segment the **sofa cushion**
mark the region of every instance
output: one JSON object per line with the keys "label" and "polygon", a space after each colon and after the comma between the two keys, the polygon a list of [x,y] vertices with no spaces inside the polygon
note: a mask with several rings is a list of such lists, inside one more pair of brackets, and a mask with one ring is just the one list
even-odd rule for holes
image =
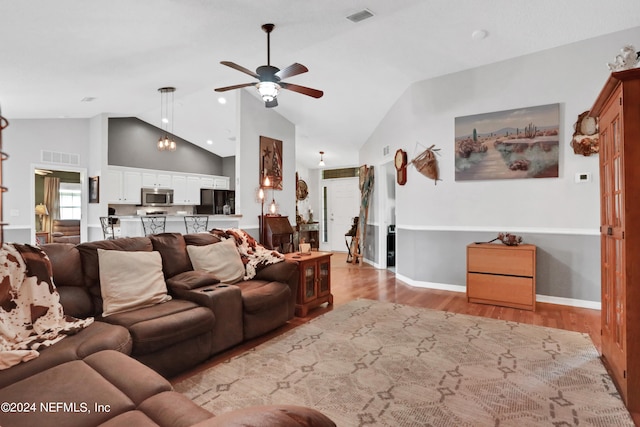
{"label": "sofa cushion", "polygon": [[222,240],[215,235],[208,233],[191,233],[183,235],[186,245],[202,246],[220,242]]}
{"label": "sofa cushion", "polygon": [[150,239],[146,237],[134,237],[132,238],[122,238],[82,243],[76,246],[80,254],[85,281],[85,285],[88,289],[91,296],[94,307],[94,311],[93,315],[99,315],[102,311],[102,300],[100,286],[99,265],[97,249],[129,251],[152,251],[153,249]]}
{"label": "sofa cushion", "polygon": [[118,313],[137,309],[165,302],[172,298],[168,295],[162,269],[162,260],[159,252],[131,251],[121,251],[97,249],[99,259],[101,291],[103,302],[103,317]]}
{"label": "sofa cushion", "polygon": [[292,405],[268,405],[266,406],[255,406],[239,409],[221,414],[215,417],[197,424],[192,427],[237,427],[258,426],[297,427],[336,427],[336,423],[320,412],[312,408]]}
{"label": "sofa cushion", "polygon": [[85,318],[94,314],[94,309],[92,299],[85,285],[80,255],[78,250],[75,245],[68,243],[52,243],[42,245],[41,248],[47,255],[51,262],[54,280],[55,285],[60,296],[60,303],[62,304],[65,314],[78,318]]}
{"label": "sofa cushion", "polygon": [[40,355],[31,361],[14,366],[10,369],[0,371],[0,388],[38,373],[52,367],[66,362],[83,358],[91,354],[104,350],[115,350],[126,354],[130,354],[132,347],[131,337],[128,331],[123,327],[98,321],[94,322],[74,335],[68,336],[54,345],[40,350]]}
{"label": "sofa cushion", "polygon": [[243,308],[245,313],[258,313],[277,306],[288,307],[288,303],[291,293],[289,286],[279,282],[266,281],[253,279],[236,284],[240,287],[243,301]]}
{"label": "sofa cushion", "polygon": [[193,302],[175,299],[162,304],[121,313],[114,314],[105,318],[104,321],[122,326],[129,330],[133,341],[133,348],[132,355],[136,356],[151,353],[188,339],[211,331],[215,323],[215,318],[212,311]]}
{"label": "sofa cushion", "polygon": [[[204,420],[210,414],[171,389],[171,384],[152,370],[127,356],[113,351],[104,351],[80,360],[64,363],[8,386],[0,391],[0,400],[14,402],[34,402],[37,406],[37,411],[25,413],[0,413],[0,425],[42,426],[49,425],[66,426],[96,426],[131,411],[141,411],[161,425],[186,426]],[[40,410],[40,402],[47,405],[52,404],[54,411],[49,412]],[[71,405],[67,411],[57,407],[57,402],[63,402]],[[185,423],[170,424],[162,422],[161,417],[167,417],[167,421],[178,420]],[[103,405],[104,411],[96,410],[96,405]],[[161,409],[159,402],[171,406]],[[173,416],[172,407],[176,410],[177,416]]]}
{"label": "sofa cushion", "polygon": [[173,291],[180,289],[181,290],[187,290],[199,288],[206,286],[214,285],[220,283],[220,280],[216,278],[214,274],[203,270],[191,270],[179,274],[166,280],[168,288]]}
{"label": "sofa cushion", "polygon": [[186,249],[186,245],[184,237],[179,233],[162,233],[149,236],[153,246],[153,249],[161,254],[162,258],[163,269],[166,279],[176,275],[193,269]]}
{"label": "sofa cushion", "polygon": [[192,264],[195,270],[205,270],[224,283],[233,284],[242,280],[245,273],[245,268],[234,241],[230,239],[222,242],[204,246],[188,246],[187,249]]}

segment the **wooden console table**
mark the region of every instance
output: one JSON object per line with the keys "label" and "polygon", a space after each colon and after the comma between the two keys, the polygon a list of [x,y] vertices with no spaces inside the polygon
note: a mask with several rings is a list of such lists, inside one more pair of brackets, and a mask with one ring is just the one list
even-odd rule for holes
{"label": "wooden console table", "polygon": [[308,254],[292,253],[285,254],[286,260],[298,263],[299,279],[299,283],[296,298],[296,307],[295,314],[299,317],[306,317],[309,309],[316,307],[326,302],[331,306],[333,303],[333,296],[331,292],[330,267],[330,258],[333,253],[312,251]]}
{"label": "wooden console table", "polygon": [[516,246],[508,246],[500,244],[475,243],[467,246],[467,297],[469,302],[491,304],[535,311],[536,299],[536,246],[527,244]]}

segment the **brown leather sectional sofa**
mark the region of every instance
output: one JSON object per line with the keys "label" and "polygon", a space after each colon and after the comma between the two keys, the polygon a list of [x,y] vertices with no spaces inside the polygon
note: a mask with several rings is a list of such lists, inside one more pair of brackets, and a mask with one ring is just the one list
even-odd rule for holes
{"label": "brown leather sectional sofa", "polygon": [[[192,270],[186,245],[205,245],[220,242],[216,236],[206,233],[191,234],[165,233],[151,236],[98,241],[79,244],[55,243],[42,246],[52,263],[54,279],[65,313],[78,318],[95,317],[96,321],[78,333],[44,349],[36,359],[0,371],[0,402],[14,403],[16,411],[0,411],[0,423],[3,427],[27,425],[86,426],[186,426],[198,425],[331,426],[335,424],[325,416],[309,408],[277,406],[247,409],[217,417],[172,390],[166,379],[195,366],[215,354],[281,326],[293,317],[298,278],[296,265],[284,262],[271,265],[258,272],[254,279],[230,285],[218,282],[211,274]],[[163,271],[171,299],[163,303],[103,317],[98,256],[98,249],[126,251],[157,251],[161,254]],[[25,408],[30,402],[37,406]]]}

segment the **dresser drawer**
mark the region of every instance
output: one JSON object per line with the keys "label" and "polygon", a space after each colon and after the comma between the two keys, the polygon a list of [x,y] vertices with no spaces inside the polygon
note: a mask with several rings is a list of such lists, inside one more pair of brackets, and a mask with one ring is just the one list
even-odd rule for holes
{"label": "dresser drawer", "polygon": [[485,247],[469,247],[467,256],[468,272],[488,273],[505,275],[524,276],[530,277],[534,276],[535,266],[535,252],[531,250],[524,250],[505,247],[489,248]]}
{"label": "dresser drawer", "polygon": [[519,308],[526,308],[530,309],[534,304],[534,295],[533,278],[494,275],[486,274],[468,273],[467,278],[467,295],[470,302],[488,302],[493,304],[511,306]]}

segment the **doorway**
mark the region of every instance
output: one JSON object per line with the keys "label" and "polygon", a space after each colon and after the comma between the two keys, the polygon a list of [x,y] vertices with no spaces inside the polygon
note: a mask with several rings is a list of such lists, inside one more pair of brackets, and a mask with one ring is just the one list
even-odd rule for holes
{"label": "doorway", "polygon": [[348,248],[345,242],[345,235],[351,227],[354,217],[359,216],[360,206],[360,201],[359,178],[357,177],[323,180],[324,228],[324,235],[322,239],[323,245],[323,250],[342,252],[347,252]]}
{"label": "doorway", "polygon": [[[57,165],[55,169],[48,165],[39,164],[32,165],[31,184],[31,206],[37,206],[44,203],[44,178],[48,176],[60,178],[59,212],[57,219],[80,219],[80,241],[87,241],[87,210],[88,192],[87,173],[85,168],[61,167]],[[50,213],[46,210],[46,215],[32,215],[31,228],[32,243],[36,244],[43,241],[52,242],[51,228],[41,226],[47,220]]]}

